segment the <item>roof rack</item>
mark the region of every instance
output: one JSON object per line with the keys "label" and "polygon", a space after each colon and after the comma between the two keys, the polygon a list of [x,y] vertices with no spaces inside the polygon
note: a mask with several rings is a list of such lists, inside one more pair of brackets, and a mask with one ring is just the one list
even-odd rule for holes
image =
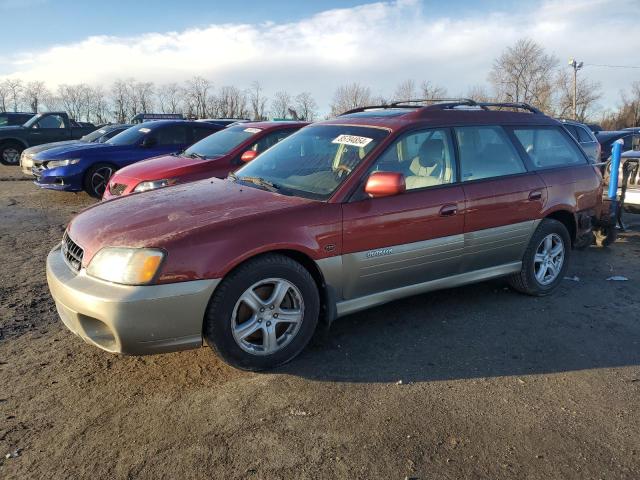
{"label": "roof rack", "polygon": [[[526,110],[536,114],[542,114],[543,112],[536,108],[526,103],[518,102],[478,102],[472,99],[466,98],[436,98],[432,99],[420,99],[393,101],[388,104],[364,106],[351,109],[340,114],[339,116],[367,111],[367,110],[401,108],[412,108],[422,110],[441,110],[452,109],[463,106],[472,107],[478,107],[484,110],[489,110],[489,107],[508,108]],[[415,105],[418,103],[430,103],[427,105]]]}
{"label": "roof rack", "polygon": [[536,108],[526,103],[520,102],[478,102],[471,100],[467,101],[435,104],[424,107],[425,109],[434,110],[452,109],[459,106],[473,106],[478,107],[484,110],[489,110],[489,107],[508,108],[526,110],[536,114],[542,114],[543,112]]}

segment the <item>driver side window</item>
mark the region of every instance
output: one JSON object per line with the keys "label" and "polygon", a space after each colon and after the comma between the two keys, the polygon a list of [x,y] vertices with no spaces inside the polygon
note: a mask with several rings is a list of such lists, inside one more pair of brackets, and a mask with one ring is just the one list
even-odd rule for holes
{"label": "driver side window", "polygon": [[47,115],[38,121],[35,126],[40,129],[47,129],[64,128],[64,121],[61,116],[57,115]]}
{"label": "driver side window", "polygon": [[453,151],[452,141],[448,129],[430,129],[412,132],[404,135],[394,142],[379,158],[374,166],[373,171],[403,173],[407,190],[423,188],[456,182],[457,174]]}

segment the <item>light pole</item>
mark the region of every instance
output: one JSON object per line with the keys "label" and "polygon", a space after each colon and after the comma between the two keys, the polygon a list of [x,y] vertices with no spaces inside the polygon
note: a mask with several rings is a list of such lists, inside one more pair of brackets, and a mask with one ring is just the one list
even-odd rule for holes
{"label": "light pole", "polygon": [[574,120],[577,120],[577,71],[583,68],[583,62],[578,62],[573,58],[569,60],[569,64],[573,69],[573,114]]}

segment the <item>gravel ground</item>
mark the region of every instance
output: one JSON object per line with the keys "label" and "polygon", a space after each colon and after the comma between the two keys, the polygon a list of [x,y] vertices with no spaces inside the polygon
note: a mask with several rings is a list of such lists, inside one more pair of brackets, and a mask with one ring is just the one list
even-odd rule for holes
{"label": "gravel ground", "polygon": [[[453,479],[462,478],[640,479],[640,218],[627,216],[633,230],[623,235],[613,248],[574,252],[569,277],[555,295],[544,298],[529,298],[510,291],[501,280],[414,297],[338,320],[326,345],[312,347],[290,365],[268,374],[243,373],[226,366],[208,349],[141,358],[113,356],[87,345],[63,328],[47,289],[43,266],[48,250],[58,242],[70,217],[93,202],[87,196],[43,191],[20,179],[18,169],[0,166],[0,479],[66,478],[246,478]],[[624,275],[629,281],[606,281],[612,275]]]}

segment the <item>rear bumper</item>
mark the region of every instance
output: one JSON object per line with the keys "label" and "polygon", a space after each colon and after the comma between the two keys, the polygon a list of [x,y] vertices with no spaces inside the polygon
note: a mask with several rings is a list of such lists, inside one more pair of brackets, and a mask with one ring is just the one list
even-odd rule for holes
{"label": "rear bumper", "polygon": [[87,276],[84,269],[76,273],[65,263],[59,245],[49,253],[47,260],[47,281],[59,315],[66,327],[85,341],[108,352],[131,355],[141,355],[176,351],[202,346],[202,330],[204,316],[210,297],[220,280],[215,279],[146,286],[125,286],[106,282]]}

